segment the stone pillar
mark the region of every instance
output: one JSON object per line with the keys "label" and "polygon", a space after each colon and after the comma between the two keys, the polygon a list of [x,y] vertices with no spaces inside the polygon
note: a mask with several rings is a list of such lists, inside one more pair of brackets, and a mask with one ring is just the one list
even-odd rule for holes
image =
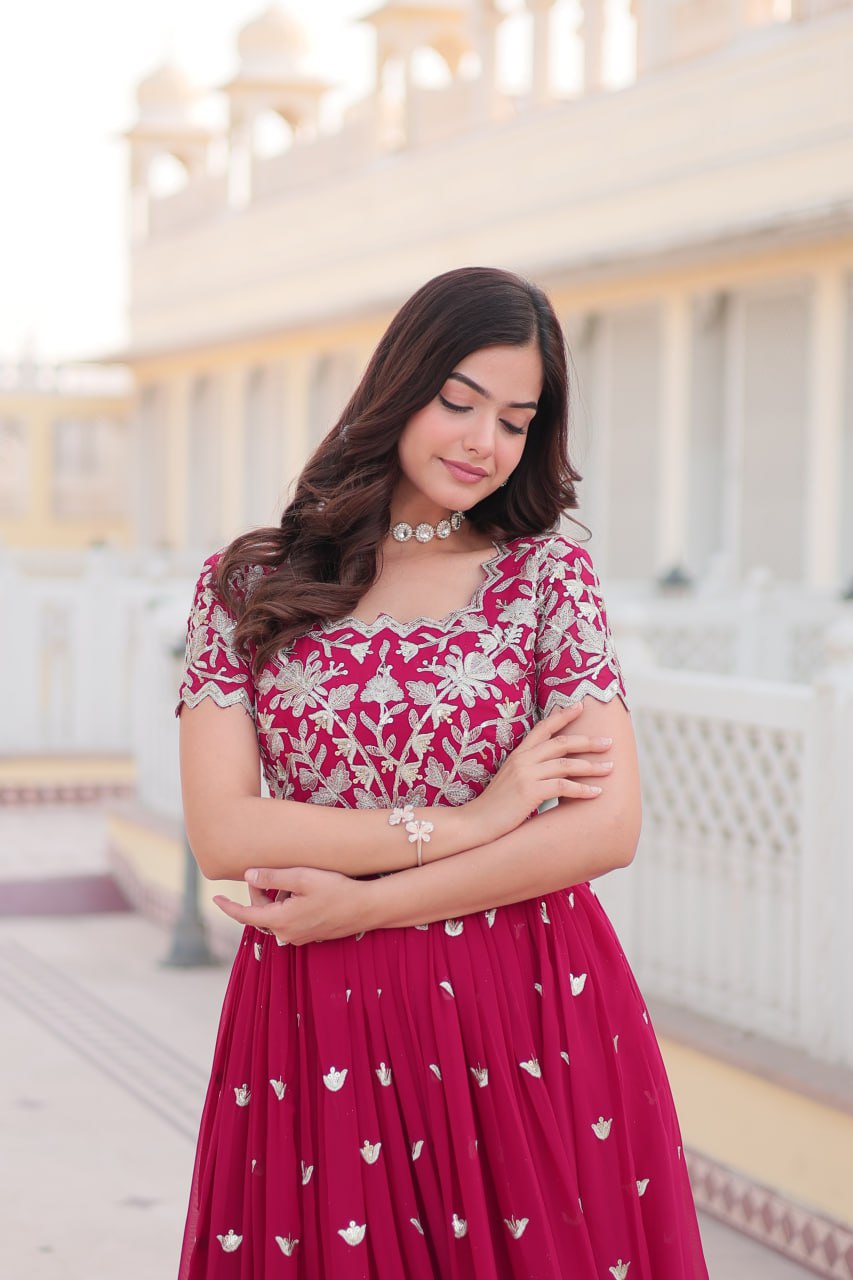
{"label": "stone pillar", "polygon": [[685,566],[687,552],[689,427],[690,423],[691,343],[691,324],[690,301],[684,291],[667,296],[664,304],[661,351],[661,467],[660,498],[656,535],[658,571],[665,571],[677,566]]}
{"label": "stone pillar", "polygon": [[483,0],[477,7],[474,20],[475,26],[475,41],[481,64],[481,70],[477,82],[477,113],[480,120],[487,123],[497,115],[498,96],[496,43],[498,30],[503,20],[503,15],[495,9],[492,0]]}
{"label": "stone pillar", "polygon": [[168,461],[166,472],[168,486],[167,501],[167,518],[168,542],[171,547],[181,549],[186,548],[188,533],[189,476],[192,463],[189,452],[190,377],[182,372],[164,384],[164,412],[166,416],[167,428],[165,434],[168,452]]}
{"label": "stone pillar", "polygon": [[604,0],[583,0],[583,11],[581,29],[583,41],[583,70],[584,92],[597,91],[602,86],[602,77],[604,22],[605,11]]}
{"label": "stone pillar", "polygon": [[815,280],[811,321],[809,400],[808,424],[809,428],[808,472],[806,478],[806,581],[817,589],[837,587],[840,571],[841,519],[844,411],[846,296],[844,276],[840,268],[829,265],[821,269]]}
{"label": "stone pillar", "polygon": [[234,209],[243,209],[251,202],[253,148],[252,143],[253,128],[251,120],[244,120],[233,125],[230,132],[229,143],[228,178],[228,195],[229,205]]}
{"label": "stone pillar", "polygon": [[669,54],[668,46],[669,23],[671,19],[669,11],[669,0],[632,0],[631,8],[636,24],[636,56],[637,78],[667,63]]}
{"label": "stone pillar", "polygon": [[244,471],[246,452],[244,440],[245,382],[245,370],[238,365],[223,370],[220,375],[222,473],[220,528],[223,537],[228,540],[243,530],[242,498],[244,490]]}
{"label": "stone pillar", "polygon": [[531,99],[539,106],[551,101],[550,37],[551,31],[551,10],[553,6],[553,0],[527,0],[528,8],[532,11],[533,25],[533,60],[531,82]]}

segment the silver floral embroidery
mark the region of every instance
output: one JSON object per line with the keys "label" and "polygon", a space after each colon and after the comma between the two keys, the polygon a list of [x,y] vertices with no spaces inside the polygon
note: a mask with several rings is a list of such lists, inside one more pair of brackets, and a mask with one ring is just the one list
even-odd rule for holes
{"label": "silver floral embroidery", "polygon": [[540,912],[543,923],[550,924],[550,919],[548,914],[547,905],[545,901],[540,902]]}
{"label": "silver floral embroidery", "polygon": [[418,1218],[412,1217],[409,1221],[416,1229],[420,1235],[424,1236],[424,1230]]}
{"label": "silver floral embroidery", "polygon": [[378,1160],[381,1149],[381,1142],[371,1143],[366,1139],[359,1150],[362,1157],[367,1164],[372,1165]]}
{"label": "silver floral embroidery", "polygon": [[534,989],[541,997],[543,994],[543,988],[542,984],[537,982],[538,983],[534,983]]}
{"label": "silver floral embroidery", "polygon": [[454,937],[458,936],[463,932],[464,922],[458,919],[449,919],[445,921],[445,931],[448,936]]}
{"label": "silver floral embroidery", "polygon": [[381,1085],[387,1087],[391,1085],[392,1079],[392,1072],[390,1067],[383,1061],[378,1068],[375,1069],[375,1073]]}
{"label": "silver floral embroidery", "polygon": [[288,1257],[292,1256],[295,1249],[300,1240],[289,1235],[287,1237],[275,1236],[275,1240],[284,1255]]}
{"label": "silver floral embroidery", "polygon": [[346,1068],[338,1071],[333,1065],[327,1074],[323,1075],[323,1079],[324,1083],[329,1090],[334,1092],[340,1090],[344,1085],[348,1071]]}
{"label": "silver floral embroidery", "polygon": [[525,1218],[516,1219],[514,1216],[508,1219],[503,1219],[506,1225],[514,1239],[519,1239],[524,1232],[529,1222],[529,1218]]}
{"label": "silver floral embroidery", "polygon": [[272,1087],[279,1102],[283,1099],[287,1086],[281,1077],[277,1079],[270,1079],[269,1083]]}
{"label": "silver floral embroidery", "polygon": [[577,996],[583,992],[587,977],[586,973],[578,975],[570,974],[570,984],[572,996]]}
{"label": "silver floral embroidery", "polygon": [[451,983],[447,980],[442,980],[439,985],[450,997],[454,997],[455,993]]}
{"label": "silver floral embroidery", "polygon": [[349,1245],[354,1247],[363,1241],[366,1231],[366,1224],[359,1225],[352,1219],[346,1228],[338,1229],[338,1233],[344,1240]]}
{"label": "silver floral embroidery", "polygon": [[441,1071],[438,1065],[434,1063],[429,1064],[429,1068],[440,1082],[442,1079]]}
{"label": "silver floral embroidery", "polygon": [[483,1088],[488,1085],[489,1073],[487,1068],[478,1064],[476,1067],[469,1067],[469,1070],[474,1077],[479,1087]]}
{"label": "silver floral embroidery", "polygon": [[591,1127],[597,1138],[603,1141],[609,1137],[612,1124],[612,1118],[605,1120],[603,1116],[600,1116],[597,1122],[593,1123]]}
{"label": "silver floral embroidery", "polygon": [[247,1107],[251,1098],[251,1090],[249,1090],[248,1085],[244,1083],[242,1086],[234,1088],[235,1098],[236,1102],[239,1107]]}
{"label": "silver floral embroidery", "polygon": [[218,1234],[217,1238],[224,1252],[228,1253],[236,1251],[242,1242],[243,1236],[235,1233],[233,1229],[231,1229],[224,1235]]}
{"label": "silver floral embroidery", "polygon": [[618,1053],[618,1048],[619,1034],[617,1033],[613,1038],[614,1051]]}
{"label": "silver floral embroidery", "polygon": [[468,1226],[467,1220],[462,1218],[455,1212],[452,1217],[452,1228],[456,1239],[461,1239],[467,1234]]}
{"label": "silver floral embroidery", "polygon": [[628,1270],[630,1266],[630,1261],[624,1264],[620,1257],[615,1266],[611,1266],[609,1269],[615,1280],[626,1280]]}
{"label": "silver floral embroidery", "polygon": [[533,1077],[539,1079],[542,1074],[541,1067],[537,1059],[534,1057],[529,1060],[520,1062],[519,1067]]}
{"label": "silver floral embroidery", "polygon": [[411,1151],[411,1157],[412,1161],[418,1160],[421,1154],[424,1144],[424,1139],[419,1139],[412,1144]]}
{"label": "silver floral embroidery", "polygon": [[314,1164],[307,1164],[304,1160],[300,1162],[301,1180],[303,1186],[307,1186],[314,1172]]}
{"label": "silver floral embroidery", "polygon": [[253,945],[254,956],[257,961],[261,961],[263,949],[262,943],[256,940]]}
{"label": "silver floral embroidery", "polygon": [[569,1055],[567,1051],[563,1050],[560,1054],[561,1057],[566,1064],[566,1065],[570,1065],[570,1060]]}
{"label": "silver floral embroidery", "polygon": [[487,921],[489,928],[492,928],[494,924],[496,915],[496,909],[490,909],[485,911],[485,917]]}
{"label": "silver floral embroidery", "polygon": [[644,1195],[650,1181],[650,1178],[645,1178],[636,1180],[636,1185],[639,1198]]}

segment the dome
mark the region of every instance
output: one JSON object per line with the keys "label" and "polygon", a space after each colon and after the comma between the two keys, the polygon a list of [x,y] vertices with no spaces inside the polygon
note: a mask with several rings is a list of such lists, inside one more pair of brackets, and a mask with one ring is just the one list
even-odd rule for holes
{"label": "dome", "polygon": [[256,74],[287,76],[300,72],[310,49],[310,43],[305,29],[296,17],[275,4],[258,17],[247,24],[238,35],[237,44],[243,70]]}
{"label": "dome", "polygon": [[140,118],[146,120],[186,120],[196,99],[196,91],[185,74],[172,63],[165,63],[138,83],[136,95]]}

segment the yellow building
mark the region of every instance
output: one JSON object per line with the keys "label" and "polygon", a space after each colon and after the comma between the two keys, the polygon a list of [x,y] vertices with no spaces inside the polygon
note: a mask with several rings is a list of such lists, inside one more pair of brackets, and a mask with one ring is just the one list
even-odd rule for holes
{"label": "yellow building", "polygon": [[39,368],[28,361],[0,371],[0,548],[35,550],[77,550],[103,543],[124,547],[131,543],[130,497],[127,464],[129,421],[132,401],[130,380],[123,370],[92,366],[75,368]]}

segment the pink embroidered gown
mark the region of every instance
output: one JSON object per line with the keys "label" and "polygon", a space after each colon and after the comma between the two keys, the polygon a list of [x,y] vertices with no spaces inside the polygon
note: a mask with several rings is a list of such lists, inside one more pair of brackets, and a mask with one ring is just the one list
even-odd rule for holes
{"label": "pink embroidered gown", "polygon": [[[201,1125],[179,1280],[707,1280],[677,1118],[652,1024],[613,929],[589,883],[542,897],[454,919],[293,948],[246,928],[230,975]],[[219,706],[241,705],[254,718],[266,782],[273,797],[349,808],[461,805],[481,791],[514,745],[549,710],[589,695],[604,702],[624,693],[598,583],[587,552],[561,535],[544,535],[507,541],[484,566],[484,581],[469,604],[444,618],[401,623],[385,615],[369,625],[352,617],[315,627],[267,665],[256,683],[232,644],[234,621],[211,586],[215,555],[203,567],[189,621],[186,670],[177,710],[211,696]],[[243,575],[237,588],[248,591],[258,570]]]}

